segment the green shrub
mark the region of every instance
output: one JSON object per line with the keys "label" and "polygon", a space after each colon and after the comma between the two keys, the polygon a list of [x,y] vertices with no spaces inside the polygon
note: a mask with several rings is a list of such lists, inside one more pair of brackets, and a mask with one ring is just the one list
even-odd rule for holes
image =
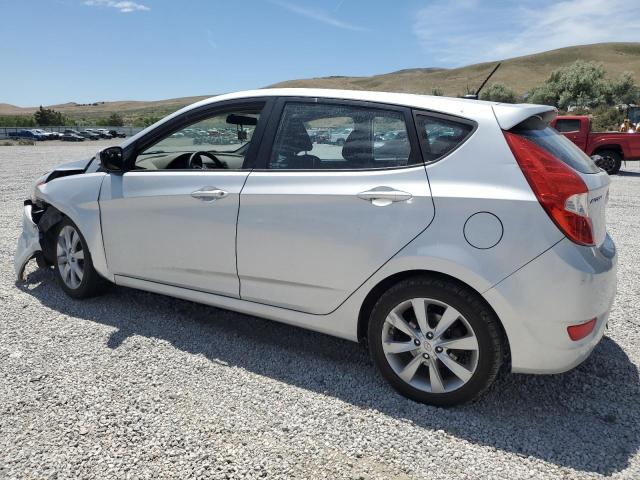
{"label": "green shrub", "polygon": [[498,102],[505,103],[518,103],[518,97],[514,90],[501,83],[494,83],[480,93],[480,100],[485,100]]}

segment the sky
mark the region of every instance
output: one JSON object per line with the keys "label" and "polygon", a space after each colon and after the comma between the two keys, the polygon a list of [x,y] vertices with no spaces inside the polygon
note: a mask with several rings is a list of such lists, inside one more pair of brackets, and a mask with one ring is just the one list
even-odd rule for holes
{"label": "sky", "polygon": [[134,0],[0,0],[0,102],[23,106],[45,105],[74,101],[80,103],[117,100],[150,100],[199,95],[209,95],[266,86],[290,79],[335,75],[364,76],[417,67],[452,67],[522,55],[573,45],[614,41],[640,41],[640,2],[633,0],[486,0]]}

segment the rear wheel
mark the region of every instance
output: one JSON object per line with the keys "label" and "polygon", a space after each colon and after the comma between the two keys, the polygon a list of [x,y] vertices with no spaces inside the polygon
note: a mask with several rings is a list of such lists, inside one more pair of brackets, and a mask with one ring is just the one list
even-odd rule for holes
{"label": "rear wheel", "polygon": [[467,402],[477,397],[489,387],[496,377],[503,359],[503,346],[501,333],[496,316],[477,294],[451,281],[424,277],[402,281],[383,294],[373,309],[368,328],[368,340],[372,357],[379,370],[392,387],[408,398],[421,402],[442,406],[448,406]]}
{"label": "rear wheel", "polygon": [[90,253],[85,240],[76,225],[66,217],[59,225],[57,230],[55,247],[56,251],[56,258],[54,266],[56,276],[63,290],[70,296],[74,298],[85,298],[93,296],[100,292],[105,287],[105,281],[98,275],[93,266]]}
{"label": "rear wheel", "polygon": [[604,150],[597,153],[605,159],[602,167],[609,175],[617,174],[620,170],[622,162],[622,156],[618,151],[614,150]]}

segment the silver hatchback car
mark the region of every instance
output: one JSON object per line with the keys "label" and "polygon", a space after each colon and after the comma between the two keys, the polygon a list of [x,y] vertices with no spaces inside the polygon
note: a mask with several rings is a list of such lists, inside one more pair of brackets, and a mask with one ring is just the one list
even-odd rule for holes
{"label": "silver hatchback car", "polygon": [[[328,90],[270,89],[223,95],[183,108],[124,142],[122,146],[106,148],[93,159],[64,165],[38,178],[31,199],[25,201],[23,227],[14,265],[20,279],[28,260],[36,256],[39,265],[53,268],[63,290],[75,299],[93,295],[110,282],[272,319],[355,341],[366,341],[378,370],[396,390],[414,400],[446,406],[472,400],[488,388],[502,366],[519,373],[558,373],[582,363],[602,337],[616,289],[616,247],[606,231],[605,214],[610,178],[576,147],[548,126],[557,113],[549,106],[504,104],[406,94]],[[330,141],[332,131],[350,132],[341,144]]]}

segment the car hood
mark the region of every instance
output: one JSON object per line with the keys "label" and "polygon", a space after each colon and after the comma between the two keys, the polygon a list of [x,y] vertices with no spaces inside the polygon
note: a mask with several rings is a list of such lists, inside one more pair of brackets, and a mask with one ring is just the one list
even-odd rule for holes
{"label": "car hood", "polygon": [[62,164],[54,168],[47,176],[46,181],[52,180],[59,177],[72,175],[84,173],[87,169],[95,157],[92,157],[87,159],[79,160],[74,161]]}

